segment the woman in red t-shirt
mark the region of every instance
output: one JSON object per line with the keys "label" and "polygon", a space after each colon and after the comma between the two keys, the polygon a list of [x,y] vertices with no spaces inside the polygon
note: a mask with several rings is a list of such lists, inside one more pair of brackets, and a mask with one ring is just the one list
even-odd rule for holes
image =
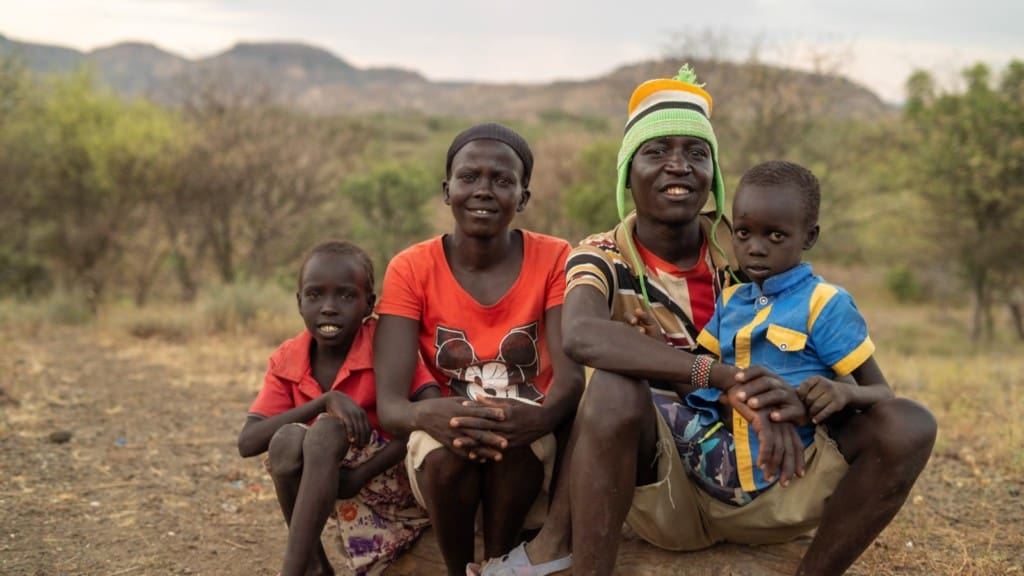
{"label": "woman in red t-shirt", "polygon": [[[375,342],[379,416],[383,426],[398,435],[411,434],[406,462],[416,498],[427,508],[450,574],[463,574],[474,553],[474,522],[481,504],[485,557],[495,557],[512,549],[523,527],[537,528],[543,522],[555,452],[554,430],[571,417],[583,389],[583,370],[562,354],[561,311],[565,287],[564,264],[570,249],[566,241],[509,227],[515,214],[527,206],[533,158],[526,141],[514,131],[494,123],[471,127],[456,137],[448,152],[443,194],[455,217],[454,231],[410,247],[392,259],[385,278]],[[444,391],[445,398],[411,403],[406,388],[420,355]]]}

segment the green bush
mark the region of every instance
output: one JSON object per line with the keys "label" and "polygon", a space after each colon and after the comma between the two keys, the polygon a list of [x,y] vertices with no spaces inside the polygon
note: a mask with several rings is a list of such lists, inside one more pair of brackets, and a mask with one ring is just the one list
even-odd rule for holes
{"label": "green bush", "polygon": [[927,300],[927,292],[915,273],[910,267],[904,266],[897,266],[889,270],[886,276],[886,284],[889,291],[898,302],[903,303],[919,303]]}
{"label": "green bush", "polygon": [[42,263],[25,251],[16,251],[7,247],[0,247],[0,294],[27,297],[45,294],[52,282],[50,275]]}

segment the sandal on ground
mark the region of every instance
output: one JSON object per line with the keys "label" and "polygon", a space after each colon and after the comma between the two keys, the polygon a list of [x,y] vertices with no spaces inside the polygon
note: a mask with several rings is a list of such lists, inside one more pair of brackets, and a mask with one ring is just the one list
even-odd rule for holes
{"label": "sandal on ground", "polygon": [[479,574],[483,576],[546,576],[569,572],[572,565],[572,555],[570,554],[562,558],[536,565],[531,564],[525,549],[525,541],[503,556],[488,561],[481,572],[470,572],[472,568],[480,568],[473,565],[467,566],[467,574]]}

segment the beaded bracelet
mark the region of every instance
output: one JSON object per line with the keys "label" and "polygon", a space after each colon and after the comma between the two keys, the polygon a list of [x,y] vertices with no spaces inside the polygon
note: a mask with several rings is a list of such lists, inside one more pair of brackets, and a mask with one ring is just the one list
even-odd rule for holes
{"label": "beaded bracelet", "polygon": [[691,369],[691,384],[699,389],[705,389],[709,387],[711,375],[711,367],[716,361],[713,356],[705,354],[699,354],[694,357]]}

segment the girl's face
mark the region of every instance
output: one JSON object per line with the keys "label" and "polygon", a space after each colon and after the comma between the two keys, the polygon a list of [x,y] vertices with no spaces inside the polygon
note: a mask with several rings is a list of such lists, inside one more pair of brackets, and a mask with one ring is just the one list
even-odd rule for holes
{"label": "girl's face", "polygon": [[638,214],[671,224],[684,224],[695,220],[707,201],[714,178],[714,166],[710,144],[700,138],[689,136],[665,136],[643,142],[632,158],[629,176],[629,182]]}
{"label": "girl's face", "polygon": [[358,331],[364,318],[371,313],[375,297],[372,291],[368,291],[366,272],[354,257],[341,254],[319,253],[313,255],[306,263],[303,270],[300,289],[297,295],[299,311],[307,328],[320,347],[349,346]]}
{"label": "girl's face", "polygon": [[495,140],[475,140],[468,143],[457,152],[452,161],[451,176],[443,185],[445,203],[450,206],[455,219],[457,232],[470,237],[491,238],[506,232],[516,212],[521,211],[527,204],[531,193],[522,186],[523,165],[521,159],[510,146]]}
{"label": "girl's face", "polygon": [[811,248],[818,238],[818,225],[807,226],[802,192],[792,186],[774,186],[744,185],[737,190],[733,206],[733,243],[734,251],[741,269],[751,280],[761,286],[766,279],[786,271],[800,264],[803,251]]}

